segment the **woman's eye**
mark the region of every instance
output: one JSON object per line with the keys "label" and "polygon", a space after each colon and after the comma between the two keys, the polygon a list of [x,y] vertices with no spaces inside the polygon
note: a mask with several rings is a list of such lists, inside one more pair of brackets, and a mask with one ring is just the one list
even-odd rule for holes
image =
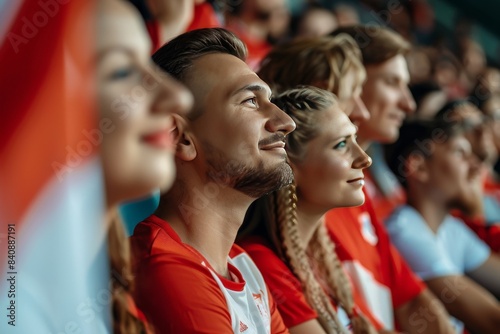
{"label": "woman's eye", "polygon": [[119,80],[127,78],[134,74],[135,70],[135,68],[133,67],[126,67],[115,70],[111,73],[110,78],[112,80]]}
{"label": "woman's eye", "polygon": [[334,149],[338,149],[346,147],[347,142],[348,141],[344,140],[340,142],[334,146]]}

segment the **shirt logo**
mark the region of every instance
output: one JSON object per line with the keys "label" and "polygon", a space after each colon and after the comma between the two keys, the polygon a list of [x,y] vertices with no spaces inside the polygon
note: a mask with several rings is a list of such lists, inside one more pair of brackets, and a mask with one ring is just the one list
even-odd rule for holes
{"label": "shirt logo", "polygon": [[240,327],[239,331],[240,333],[246,331],[248,328],[247,324],[246,326],[241,320],[240,323]]}
{"label": "shirt logo", "polygon": [[369,213],[365,212],[364,212],[359,215],[358,220],[361,226],[361,233],[363,237],[367,242],[373,246],[375,246],[378,242],[378,238],[375,232],[374,226],[372,224],[371,219]]}

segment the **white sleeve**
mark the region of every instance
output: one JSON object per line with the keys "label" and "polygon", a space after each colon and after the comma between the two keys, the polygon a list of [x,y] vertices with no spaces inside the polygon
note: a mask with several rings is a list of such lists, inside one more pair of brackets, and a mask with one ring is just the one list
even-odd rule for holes
{"label": "white sleeve", "polygon": [[417,275],[424,280],[451,275],[459,275],[463,274],[461,269],[456,266],[448,257],[447,252],[427,225],[423,220],[419,213],[412,208],[405,206],[399,209],[387,219],[386,226],[392,242],[406,260],[408,264]]}

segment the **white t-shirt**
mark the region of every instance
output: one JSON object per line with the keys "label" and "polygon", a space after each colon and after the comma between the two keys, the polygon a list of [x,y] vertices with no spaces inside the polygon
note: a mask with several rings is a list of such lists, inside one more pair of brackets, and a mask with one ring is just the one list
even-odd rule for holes
{"label": "white t-shirt", "polygon": [[[477,268],[485,262],[490,255],[490,248],[481,240],[460,220],[450,215],[446,216],[436,233],[431,230],[420,213],[410,206],[405,205],[396,209],[386,222],[387,230],[393,243],[416,274],[420,276],[423,280],[427,280],[438,277],[456,275],[462,275]],[[463,333],[464,324],[451,316],[451,321],[457,333]]]}
{"label": "white t-shirt", "polygon": [[387,230],[393,243],[406,260],[415,273],[425,280],[447,275],[461,275],[474,270],[484,263],[490,255],[490,248],[481,240],[460,220],[450,215],[447,216],[439,227],[436,234],[430,229],[418,211],[408,205],[404,205],[395,210],[393,214],[386,221]]}

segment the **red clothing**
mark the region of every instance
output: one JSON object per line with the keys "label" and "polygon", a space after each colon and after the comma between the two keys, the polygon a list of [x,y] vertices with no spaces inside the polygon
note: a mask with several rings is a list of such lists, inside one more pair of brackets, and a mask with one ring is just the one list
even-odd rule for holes
{"label": "red clothing", "polygon": [[416,297],[424,290],[425,286],[422,282],[411,270],[391,243],[385,228],[376,217],[369,196],[365,193],[366,201],[362,206],[330,210],[326,215],[326,225],[336,246],[336,251],[357,291],[361,294],[373,315],[388,329],[394,328],[394,310]]}
{"label": "red clothing", "polygon": [[273,46],[265,40],[261,40],[249,35],[244,26],[235,21],[235,22],[227,24],[226,28],[236,34],[245,44],[247,46],[248,54],[246,62],[253,70],[258,71],[260,63],[271,50]]}
{"label": "red clothing", "polygon": [[[221,27],[221,24],[211,4],[207,3],[202,3],[195,6],[193,20],[185,31],[189,31],[197,29],[206,28]],[[160,28],[158,23],[155,19],[146,22],[146,26],[151,39],[152,45],[152,53],[159,49],[163,44],[161,38]]]}
{"label": "red clothing", "polygon": [[137,225],[131,238],[131,242],[134,256],[134,270],[136,277],[135,297],[139,308],[145,313],[150,323],[158,333],[231,333],[235,332],[252,333],[288,333],[260,273],[248,255],[236,245],[232,247],[228,260],[228,268],[233,280],[227,279],[216,274],[206,259],[193,248],[183,242],[167,222],[154,215]]}
{"label": "red clothing", "polygon": [[368,193],[372,201],[372,204],[376,215],[379,221],[383,222],[392,212],[395,208],[406,203],[406,195],[402,187],[395,188],[393,192],[387,195],[382,192],[373,179],[368,168],[364,170],[366,192]]}
{"label": "red clothing", "polygon": [[[318,316],[314,309],[308,303],[302,289],[300,281],[298,279],[289,268],[278,256],[264,239],[259,237],[251,237],[242,241],[241,245],[252,258],[259,268],[276,302],[279,311],[282,316],[286,326],[289,328],[296,326],[313,319],[316,319]],[[353,290],[356,307],[356,311],[367,316],[377,329],[382,329],[381,325],[372,317],[361,297]],[[336,304],[332,301],[333,306],[336,308]]]}
{"label": "red clothing", "polygon": [[466,225],[477,234],[477,236],[487,244],[493,252],[500,253],[500,224],[495,224],[487,225],[485,221],[484,217],[471,218],[464,215],[459,211],[455,210],[451,213],[455,216],[463,220]]}

